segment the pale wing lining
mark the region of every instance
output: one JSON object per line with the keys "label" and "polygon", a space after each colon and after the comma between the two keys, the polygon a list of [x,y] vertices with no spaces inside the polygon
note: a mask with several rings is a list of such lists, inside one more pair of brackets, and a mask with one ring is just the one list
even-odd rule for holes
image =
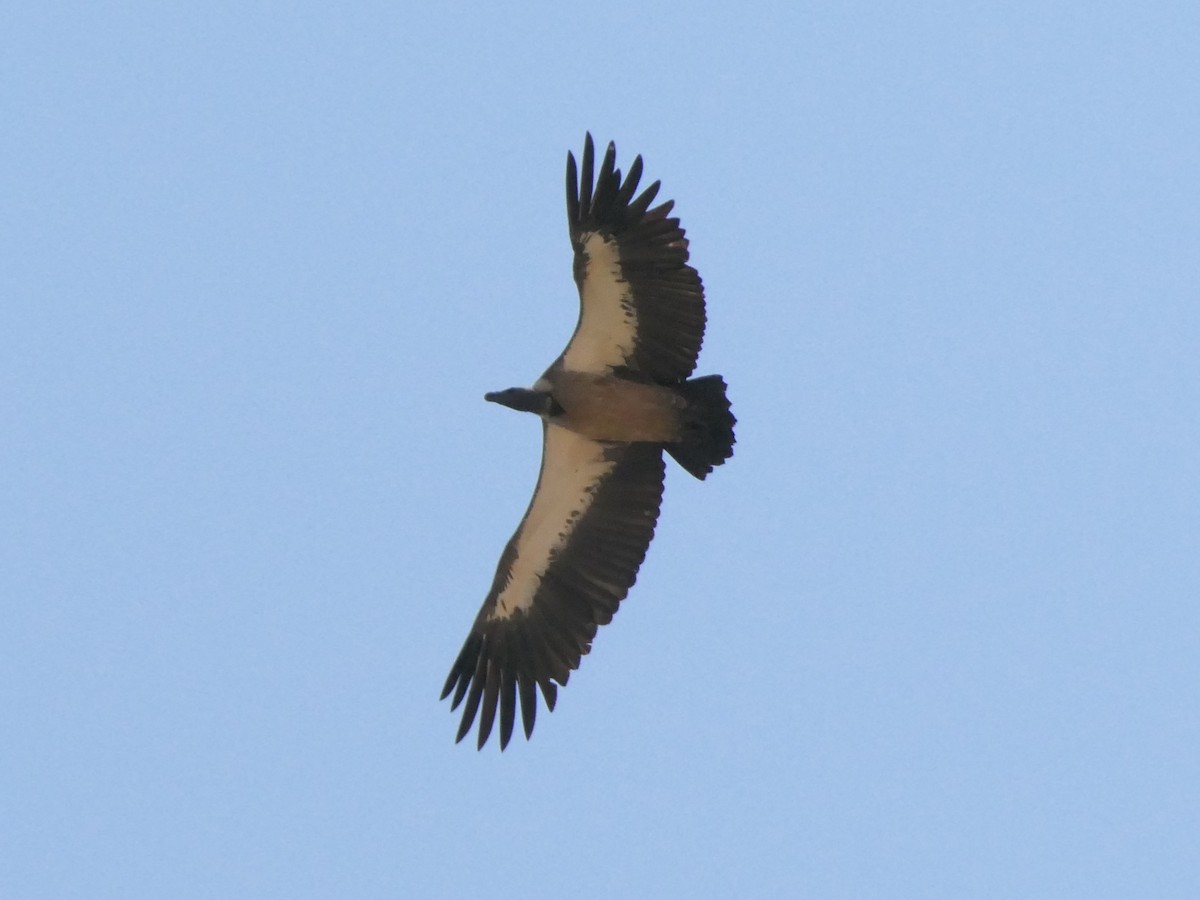
{"label": "pale wing lining", "polygon": [[580,286],[581,316],[575,334],[563,355],[563,365],[566,370],[602,373],[606,368],[624,365],[634,351],[638,323],[628,282],[623,277],[617,242],[596,232],[583,234],[581,242],[586,261],[584,277]]}
{"label": "pale wing lining", "polygon": [[563,548],[594,498],[596,486],[615,467],[615,462],[605,459],[604,446],[556,425],[548,424],[545,431],[544,461],[534,497],[517,539],[516,551],[507,583],[497,596],[491,619],[505,619],[529,609],[552,556]]}

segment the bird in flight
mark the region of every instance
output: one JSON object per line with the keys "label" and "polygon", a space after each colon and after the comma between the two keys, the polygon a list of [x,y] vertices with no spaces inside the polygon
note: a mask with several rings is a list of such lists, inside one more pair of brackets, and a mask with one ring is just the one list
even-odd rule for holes
{"label": "bird in flight", "polygon": [[580,305],[578,324],[564,351],[530,388],[513,388],[485,395],[485,399],[542,418],[543,454],[537,485],[528,509],[501,556],[493,584],[446,681],[441,699],[453,694],[452,711],[465,701],[456,741],[461,741],[479,716],[477,748],[484,746],[499,715],[501,750],[512,737],[518,701],[526,739],[532,736],[540,692],[548,710],[554,710],[557,692],[590,649],[598,627],[608,623],[633,584],[655,530],[664,484],[664,450],[695,478],[702,479],[732,455],[735,423],[721,375],[692,378],[707,322],[703,286],[697,271],[689,264],[688,242],[669,201],[650,208],[661,184],[657,180],[634,198],[644,164],[638,155],[625,177],[615,168],[616,146],[610,142],[595,177],[593,140],[587,134],[579,172],[573,154],[568,153],[566,175],[568,219]]}

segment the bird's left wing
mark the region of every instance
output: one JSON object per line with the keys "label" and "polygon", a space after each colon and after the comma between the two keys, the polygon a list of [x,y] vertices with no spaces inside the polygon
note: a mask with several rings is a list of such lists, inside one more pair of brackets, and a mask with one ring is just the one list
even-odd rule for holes
{"label": "bird's left wing", "polygon": [[526,514],[501,557],[491,589],[443,688],[442,698],[453,693],[452,710],[466,700],[456,740],[464,738],[479,713],[478,748],[486,742],[499,711],[502,750],[511,738],[518,696],[526,738],[533,732],[537,706],[535,686],[541,690],[548,709],[554,709],[557,685],[564,685],[590,647],[598,626],[608,623],[634,582],[655,529],[663,488],[664,468],[660,444],[609,445],[593,441],[554,424],[544,426],[543,458],[537,487]]}
{"label": "bird's left wing", "polygon": [[569,153],[566,177],[568,224],[574,255],[574,276],[579,290],[580,313],[575,332],[558,362],[564,369],[602,374],[619,368],[661,384],[672,384],[687,378],[694,369],[704,336],[706,318],[703,285],[697,272],[689,263],[689,244],[678,218],[671,216],[673,201],[649,208],[659,189],[657,180],[634,198],[643,168],[641,156],[635,158],[625,178],[615,166],[615,147],[611,142],[594,176],[594,144],[590,134],[586,136],[581,169],[577,171],[574,155]]}

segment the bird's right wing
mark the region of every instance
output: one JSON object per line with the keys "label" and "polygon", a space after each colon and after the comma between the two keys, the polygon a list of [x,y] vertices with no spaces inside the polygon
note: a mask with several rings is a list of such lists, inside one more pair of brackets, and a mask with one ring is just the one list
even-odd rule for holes
{"label": "bird's right wing", "polygon": [[665,474],[660,444],[605,445],[553,424],[544,425],[543,457],[537,487],[526,514],[502,555],[491,589],[445,684],[443,698],[453,693],[452,710],[467,699],[456,740],[462,740],[480,714],[478,747],[486,743],[499,708],[502,750],[511,737],[518,694],[526,737],[532,733],[537,707],[535,685],[540,688],[548,709],[554,709],[557,684],[564,685],[590,647],[598,626],[608,623],[635,580],[656,526]]}

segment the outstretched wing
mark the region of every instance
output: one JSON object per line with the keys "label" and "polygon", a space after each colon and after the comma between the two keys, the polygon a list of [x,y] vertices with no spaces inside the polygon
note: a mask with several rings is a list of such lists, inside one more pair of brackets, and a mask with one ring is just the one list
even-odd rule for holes
{"label": "outstretched wing", "polygon": [[501,749],[511,738],[518,698],[526,737],[532,734],[537,708],[536,689],[540,687],[547,709],[554,710],[557,685],[564,685],[590,647],[598,626],[608,623],[633,584],[654,532],[663,490],[664,470],[661,447],[653,444],[604,445],[555,425],[545,425],[542,463],[537,487],[523,520],[502,554],[492,587],[445,684],[442,699],[453,693],[452,710],[466,700],[456,740],[461,741],[479,714],[478,748],[487,741],[499,710]]}
{"label": "outstretched wing", "polygon": [[685,379],[694,369],[703,339],[706,319],[703,286],[697,271],[689,265],[688,242],[677,218],[670,217],[673,200],[649,209],[660,187],[658,180],[633,199],[643,168],[641,156],[636,157],[625,179],[615,167],[615,145],[610,142],[593,184],[594,149],[590,133],[586,136],[580,176],[572,153],[568,155],[566,179],[569,231],[574,253],[574,275],[580,294],[580,315],[575,332],[556,364],[570,370],[601,373],[620,368],[665,385]]}

